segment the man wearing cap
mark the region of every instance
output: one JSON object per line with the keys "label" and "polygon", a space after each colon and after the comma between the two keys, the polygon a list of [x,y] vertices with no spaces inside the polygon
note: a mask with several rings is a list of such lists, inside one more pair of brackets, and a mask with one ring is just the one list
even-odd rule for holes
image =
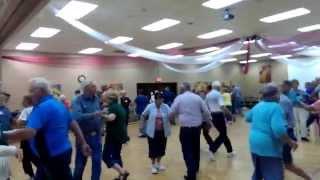
{"label": "man wearing cap", "polygon": [[191,85],[188,83],[183,83],[180,90],[181,94],[177,96],[172,105],[171,110],[170,117],[173,122],[174,117],[177,116],[181,127],[180,132],[180,140],[182,148],[183,155],[187,168],[187,176],[185,176],[185,180],[196,180],[196,177],[199,170],[200,156],[200,142],[201,126],[204,122],[206,125],[205,127],[209,129],[211,125],[211,119],[210,114],[207,107],[201,97],[192,92],[191,91]]}
{"label": "man wearing cap", "polygon": [[285,117],[282,109],[278,102],[279,102],[279,90],[277,86],[273,84],[266,84],[261,91],[262,98],[260,102],[251,109],[246,115],[246,121],[251,124],[249,136],[249,140],[250,148],[254,169],[252,180],[259,180],[263,179],[268,180],[284,180],[284,171],[282,159],[283,145],[288,144],[294,151],[297,147],[297,144],[287,135],[287,131]]}
{"label": "man wearing cap", "polygon": [[[100,180],[101,168],[102,153],[101,132],[102,121],[101,118],[102,113],[100,105],[100,100],[96,94],[96,85],[91,81],[83,81],[81,84],[81,88],[83,93],[75,99],[72,103],[72,115],[74,119],[78,122],[87,142],[92,150],[92,173],[91,180]],[[81,180],[83,175],[84,170],[86,165],[87,159],[81,152],[79,147],[77,146],[74,175],[74,180]]]}
{"label": "man wearing cap", "polygon": [[224,102],[223,97],[220,92],[221,87],[221,83],[218,81],[216,81],[212,83],[212,89],[207,95],[205,100],[211,114],[213,124],[218,131],[219,132],[219,136],[213,141],[208,132],[204,130],[204,136],[206,140],[209,145],[210,153],[210,159],[214,161],[214,155],[222,144],[225,146],[228,154],[228,157],[233,157],[234,155],[233,149],[229,138],[227,135],[227,130],[225,118],[224,113],[227,109],[224,106]]}

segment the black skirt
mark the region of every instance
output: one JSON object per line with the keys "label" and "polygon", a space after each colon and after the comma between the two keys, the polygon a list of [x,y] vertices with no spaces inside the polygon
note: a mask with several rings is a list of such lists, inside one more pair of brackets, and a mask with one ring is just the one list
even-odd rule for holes
{"label": "black skirt", "polygon": [[155,131],[154,138],[152,138],[148,137],[149,151],[149,158],[159,158],[165,155],[166,150],[167,138],[166,138],[163,130],[161,131]]}

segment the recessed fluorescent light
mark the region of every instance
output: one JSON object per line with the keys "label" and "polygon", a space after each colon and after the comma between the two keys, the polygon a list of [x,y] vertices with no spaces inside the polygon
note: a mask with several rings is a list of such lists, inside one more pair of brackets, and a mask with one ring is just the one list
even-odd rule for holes
{"label": "recessed fluorescent light", "polygon": [[78,52],[81,54],[94,54],[103,50],[100,48],[86,48],[88,49],[84,49]]}
{"label": "recessed fluorescent light", "polygon": [[157,49],[165,50],[174,48],[179,47],[183,45],[183,43],[179,43],[175,42],[173,43],[165,44],[157,47]]}
{"label": "recessed fluorescent light", "polygon": [[163,19],[162,19],[158,21],[143,27],[142,28],[143,30],[150,31],[160,31],[167,28],[174,26],[180,23],[180,21],[172,19],[165,18]]}
{"label": "recessed fluorescent light", "polygon": [[220,62],[225,63],[230,62],[234,62],[238,60],[237,58],[230,58],[228,59],[224,59],[220,60]]}
{"label": "recessed fluorescent light", "polygon": [[303,32],[309,32],[313,31],[320,30],[320,24],[317,24],[313,25],[307,26],[299,28],[298,27],[298,31]]}
{"label": "recessed fluorescent light", "polygon": [[249,60],[247,61],[246,60],[238,62],[241,64],[254,63],[258,61],[256,60]]}
{"label": "recessed fluorescent light", "polygon": [[219,9],[224,8],[226,7],[237,3],[242,1],[244,0],[210,0],[208,1],[203,3],[202,6],[203,6],[214,9]]}
{"label": "recessed fluorescent light", "polygon": [[90,3],[79,1],[72,0],[63,7],[56,15],[56,16],[64,18],[72,19],[77,20],[85,16],[98,7],[98,5]]}
{"label": "recessed fluorescent light", "polygon": [[130,57],[139,57],[139,54],[135,53],[132,53],[127,55]]}
{"label": "recessed fluorescent light", "polygon": [[275,59],[275,60],[279,59],[283,59],[292,57],[292,55],[277,55],[279,56],[275,56],[271,57],[271,59]]}
{"label": "recessed fluorescent light", "polygon": [[243,43],[244,45],[251,44],[255,43],[255,40],[250,40],[248,41],[244,41]]}
{"label": "recessed fluorescent light", "polygon": [[234,31],[227,29],[221,29],[219,30],[218,30],[211,32],[199,35],[197,37],[201,39],[210,39],[226,35],[230,34]]}
{"label": "recessed fluorescent light", "polygon": [[48,38],[52,37],[61,31],[61,30],[53,28],[44,27],[40,27],[34,31],[30,36],[32,37],[43,38]]}
{"label": "recessed fluorescent light", "polygon": [[40,45],[37,43],[30,43],[22,42],[16,46],[16,49],[19,50],[32,50],[38,47]]}
{"label": "recessed fluorescent light", "polygon": [[121,36],[119,36],[113,39],[109,40],[109,42],[104,42],[106,43],[119,44],[123,44],[132,40],[134,39],[131,37]]}
{"label": "recessed fluorescent light", "polygon": [[249,53],[248,52],[248,50],[241,50],[237,51],[230,53],[231,56],[241,55]]}
{"label": "recessed fluorescent light", "polygon": [[296,9],[295,9],[280,13],[271,16],[265,17],[260,19],[260,21],[267,23],[272,23],[281,21],[297,17],[305,15],[310,13],[311,11],[305,8],[298,8]]}
{"label": "recessed fluorescent light", "polygon": [[206,53],[218,50],[221,48],[218,47],[209,47],[207,48],[199,49],[194,52],[198,53]]}
{"label": "recessed fluorescent light", "polygon": [[279,48],[289,46],[293,46],[297,45],[297,43],[293,41],[289,42],[281,43],[279,44],[269,45],[268,48]]}
{"label": "recessed fluorescent light", "polygon": [[256,58],[265,57],[272,55],[271,53],[259,53],[261,54],[257,54],[251,55],[252,58]]}

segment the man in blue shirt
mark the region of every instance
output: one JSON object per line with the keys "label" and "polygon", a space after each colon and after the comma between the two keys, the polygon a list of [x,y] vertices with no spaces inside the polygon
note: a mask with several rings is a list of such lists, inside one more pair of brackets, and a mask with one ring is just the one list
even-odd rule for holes
{"label": "man in blue shirt", "polygon": [[2,132],[1,138],[11,142],[15,142],[29,139],[31,143],[31,148],[35,156],[39,159],[39,163],[37,165],[37,173],[34,180],[45,180],[49,179],[60,180],[72,180],[72,177],[70,167],[72,147],[68,137],[68,132],[70,128],[73,131],[76,137],[81,144],[82,152],[88,156],[91,152],[90,147],[88,146],[78,125],[77,122],[73,121],[68,111],[62,103],[57,100],[50,94],[49,83],[45,78],[35,78],[31,80],[30,91],[34,104],[34,108],[28,119],[26,128]]}
{"label": "man in blue shirt", "polygon": [[[289,81],[284,81],[281,86],[282,95],[281,93],[280,98],[280,99],[279,103],[282,108],[284,112],[284,116],[287,123],[287,133],[290,138],[294,141],[297,141],[294,131],[295,123],[295,121],[293,113],[293,105],[289,98],[285,95],[290,91],[291,87],[291,82]],[[285,144],[283,148],[283,154],[282,159],[284,163],[286,169],[299,176],[305,179],[306,180],[311,180],[311,178],[305,171],[294,164],[292,155],[291,151],[291,147],[287,144]]]}
{"label": "man in blue shirt", "polygon": [[136,110],[135,108],[136,112],[137,116],[138,114],[138,118],[140,121],[140,128],[139,126],[140,133],[139,137],[146,137],[145,129],[146,125],[145,121],[141,120],[140,119],[141,115],[145,109],[148,104],[149,104],[149,99],[148,101],[147,95],[146,97],[143,93],[143,90],[139,89],[138,90],[138,95],[135,100]]}
{"label": "man in blue shirt", "polygon": [[[96,93],[96,85],[91,81],[84,81],[81,83],[83,94],[77,97],[72,103],[72,114],[73,118],[78,122],[86,140],[92,150],[92,173],[91,180],[100,180],[101,170],[102,151],[101,134],[102,121],[101,118],[102,113],[100,105],[100,100]],[[77,142],[77,150],[75,164],[74,176],[74,180],[82,180],[83,172],[85,168],[87,160],[87,157],[81,153],[81,146],[80,147]]]}

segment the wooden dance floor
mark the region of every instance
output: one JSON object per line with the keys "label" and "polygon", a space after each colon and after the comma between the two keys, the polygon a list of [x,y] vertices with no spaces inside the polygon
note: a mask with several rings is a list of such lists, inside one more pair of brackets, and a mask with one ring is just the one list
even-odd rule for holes
{"label": "wooden dance floor", "polygon": [[[179,129],[177,126],[173,127],[173,135],[168,139],[167,153],[162,163],[167,167],[167,170],[161,174],[157,175],[152,175],[150,171],[150,163],[148,158],[147,143],[147,139],[141,139],[137,137],[138,131],[138,124],[129,125],[129,132],[131,139],[130,143],[124,146],[123,151],[124,164],[131,173],[129,179],[134,180],[183,180],[183,176],[185,173],[185,167],[178,138]],[[212,162],[208,160],[208,147],[202,136],[201,138],[201,164],[199,178],[201,180],[249,180],[251,177],[252,169],[252,165],[249,152],[247,139],[248,131],[248,125],[239,118],[237,122],[229,127],[229,134],[237,156],[231,159],[227,159],[225,148],[221,147],[217,155],[217,160]],[[299,143],[300,147],[294,154],[295,162],[309,173],[312,174],[315,180],[320,180],[320,145],[312,143]],[[23,173],[21,164],[16,160],[12,160],[12,171],[14,180],[24,180],[28,178]],[[104,163],[103,165],[102,174],[102,180],[112,180],[116,175],[113,170],[107,169]],[[83,180],[90,180],[91,164],[89,159]],[[297,180],[301,179],[287,172],[286,173],[286,180]],[[216,132],[214,128],[211,135],[215,136]]]}

